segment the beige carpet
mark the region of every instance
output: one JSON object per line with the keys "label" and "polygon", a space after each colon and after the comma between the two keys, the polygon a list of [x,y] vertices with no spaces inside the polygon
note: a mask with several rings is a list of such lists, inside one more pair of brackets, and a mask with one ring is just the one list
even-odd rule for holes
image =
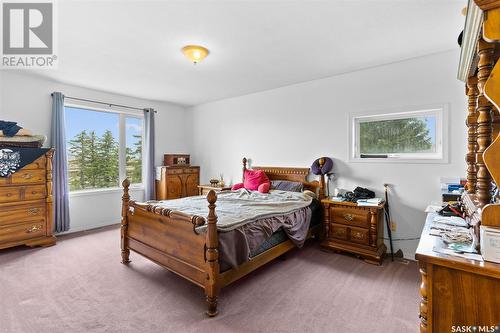
{"label": "beige carpet", "polygon": [[385,261],[382,267],[367,264],[350,256],[322,252],[316,243],[308,243],[303,249],[290,252],[285,261],[276,260],[222,291],[219,300],[219,316],[211,319],[204,316],[205,306],[203,290],[132,252],[130,266],[120,265],[119,231],[116,227],[85,233],[74,236],[60,237],[57,245],[46,249],[17,248],[0,251],[0,332],[311,332],[418,332],[418,274],[416,264]]}

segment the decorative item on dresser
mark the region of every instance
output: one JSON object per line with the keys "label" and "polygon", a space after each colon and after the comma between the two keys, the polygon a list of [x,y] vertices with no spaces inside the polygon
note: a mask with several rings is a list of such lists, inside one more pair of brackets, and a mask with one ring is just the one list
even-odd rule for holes
{"label": "decorative item on dresser", "polygon": [[333,201],[329,199],[322,200],[324,218],[323,222],[324,232],[324,239],[321,245],[324,248],[339,251],[343,251],[352,253],[363,258],[366,262],[380,265],[386,251],[386,247],[383,241],[383,203],[377,206],[359,206],[355,203],[345,201],[341,202]]}
{"label": "decorative item on dresser", "polygon": [[157,168],[156,173],[156,200],[165,200],[176,199],[185,197],[198,195],[199,191],[198,189],[200,173],[200,168],[197,166],[162,166]]}
{"label": "decorative item on dresser", "polygon": [[[500,205],[492,196],[493,181],[500,182],[500,136],[500,114],[498,108],[500,104],[500,63],[498,59],[500,52],[500,0],[469,0],[461,50],[458,78],[466,84],[466,91],[468,98],[468,113],[466,123],[468,127],[467,176],[467,190],[461,198],[466,220],[473,228],[475,234],[482,244],[485,240],[480,237],[480,232],[484,227],[500,229]],[[491,328],[500,323],[500,264],[481,260],[475,260],[435,252],[445,246],[439,237],[430,235],[430,215],[429,215],[416,253],[421,275],[420,332],[451,332],[453,326],[468,327],[478,326],[485,331],[494,332]]]}
{"label": "decorative item on dresser", "polygon": [[214,190],[216,192],[231,190],[231,187],[229,186],[230,187],[213,186],[209,184],[205,184],[207,185],[200,185],[198,186],[199,192],[198,194],[201,195],[206,195],[208,194],[210,190]]}
{"label": "decorative item on dresser", "polygon": [[48,246],[56,244],[56,240],[53,234],[52,176],[52,158],[54,153],[54,149],[16,148],[20,151],[21,163],[23,162],[23,150],[29,150],[32,155],[34,149],[42,154],[20,169],[6,177],[0,177],[0,249],[21,245],[36,246]]}

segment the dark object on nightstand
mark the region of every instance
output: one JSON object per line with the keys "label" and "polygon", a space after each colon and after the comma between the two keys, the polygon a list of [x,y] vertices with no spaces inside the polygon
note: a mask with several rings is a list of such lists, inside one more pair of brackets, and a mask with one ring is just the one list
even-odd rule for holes
{"label": "dark object on nightstand", "polygon": [[332,201],[328,199],[322,200],[324,219],[324,239],[321,245],[324,248],[339,251],[352,253],[363,258],[366,262],[380,265],[386,251],[386,247],[383,241],[383,220],[384,202],[377,206],[359,206],[355,203],[345,201],[341,202]]}

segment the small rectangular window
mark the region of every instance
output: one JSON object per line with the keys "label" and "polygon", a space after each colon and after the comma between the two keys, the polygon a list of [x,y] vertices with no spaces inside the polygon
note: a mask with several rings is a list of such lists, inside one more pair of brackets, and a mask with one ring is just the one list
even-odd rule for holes
{"label": "small rectangular window", "polygon": [[445,155],[443,141],[443,115],[444,107],[401,112],[355,116],[351,117],[352,134],[351,147],[351,159],[358,160],[419,160],[444,161]]}
{"label": "small rectangular window", "polygon": [[68,165],[68,177],[70,191],[113,188],[119,187],[119,181],[128,176],[132,184],[142,184],[142,142],[143,122],[142,115],[130,115],[125,113],[104,111],[82,107],[65,105],[65,113]]}

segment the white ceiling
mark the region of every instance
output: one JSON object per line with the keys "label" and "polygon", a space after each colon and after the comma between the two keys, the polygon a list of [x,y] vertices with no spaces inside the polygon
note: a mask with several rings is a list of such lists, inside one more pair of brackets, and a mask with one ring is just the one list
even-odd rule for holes
{"label": "white ceiling", "polygon": [[[278,1],[263,0],[233,1],[71,1],[58,0],[58,19],[59,69],[49,71],[42,71],[38,74],[66,83],[143,98],[193,105],[269,89],[457,48],[456,40],[465,20],[460,12],[466,0],[450,0]],[[193,43],[206,46],[212,53],[198,66],[188,62],[180,51],[182,46]]]}

